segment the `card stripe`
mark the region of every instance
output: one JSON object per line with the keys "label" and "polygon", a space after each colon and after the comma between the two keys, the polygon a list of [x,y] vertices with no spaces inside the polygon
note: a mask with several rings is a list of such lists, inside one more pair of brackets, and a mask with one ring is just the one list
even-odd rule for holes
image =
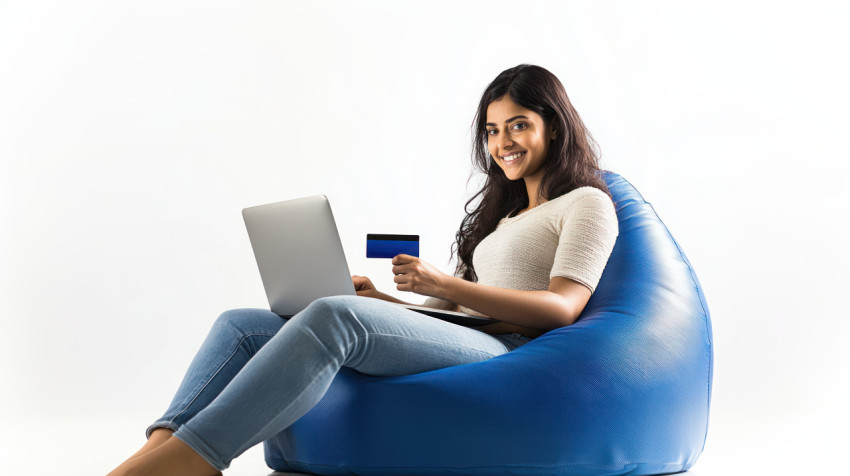
{"label": "card stripe", "polygon": [[367,234],[367,240],[388,241],[419,241],[419,235],[412,235],[390,234]]}

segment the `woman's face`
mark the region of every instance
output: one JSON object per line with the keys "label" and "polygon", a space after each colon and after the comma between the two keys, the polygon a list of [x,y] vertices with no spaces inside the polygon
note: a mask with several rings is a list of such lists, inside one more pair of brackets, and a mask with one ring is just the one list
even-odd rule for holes
{"label": "woman's face", "polygon": [[508,179],[515,180],[522,178],[539,180],[543,172],[542,166],[547,155],[550,143],[556,136],[555,131],[547,125],[540,115],[513,102],[508,94],[490,103],[487,108],[486,127],[489,151],[496,163],[502,168]]}

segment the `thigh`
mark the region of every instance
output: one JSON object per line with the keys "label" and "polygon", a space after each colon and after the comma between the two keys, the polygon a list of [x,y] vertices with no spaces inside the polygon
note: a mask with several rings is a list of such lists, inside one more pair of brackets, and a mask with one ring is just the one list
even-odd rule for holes
{"label": "thigh", "polygon": [[[344,365],[366,374],[380,376],[405,375],[486,360],[508,352],[517,347],[495,336],[428,316],[382,300],[358,296],[335,296],[322,299],[330,313],[356,337]],[[331,316],[317,316],[318,319],[327,319]]]}

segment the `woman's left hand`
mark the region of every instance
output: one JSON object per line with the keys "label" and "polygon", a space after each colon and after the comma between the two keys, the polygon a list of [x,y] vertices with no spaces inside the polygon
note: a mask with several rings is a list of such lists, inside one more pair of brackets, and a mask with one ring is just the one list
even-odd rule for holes
{"label": "woman's left hand", "polygon": [[398,283],[396,288],[401,291],[408,291],[420,294],[439,298],[443,298],[445,294],[445,287],[451,276],[443,273],[431,265],[417,257],[405,254],[399,254],[392,258],[394,278],[394,282]]}

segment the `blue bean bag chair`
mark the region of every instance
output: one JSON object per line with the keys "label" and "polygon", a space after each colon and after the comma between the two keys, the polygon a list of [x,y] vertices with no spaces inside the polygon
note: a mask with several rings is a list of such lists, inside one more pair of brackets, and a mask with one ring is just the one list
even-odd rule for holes
{"label": "blue bean bag chair", "polygon": [[683,472],[693,465],[703,450],[707,432],[713,366],[712,337],[709,312],[699,282],[687,258],[648,202],[623,178],[607,171],[604,175],[615,202],[619,223],[619,236],[598,287],[576,323],[549,332],[511,352],[486,361],[399,377],[371,377],[343,367],[320,402],[289,428],[264,443],[266,464],[273,470],[331,475],[635,475]]}

